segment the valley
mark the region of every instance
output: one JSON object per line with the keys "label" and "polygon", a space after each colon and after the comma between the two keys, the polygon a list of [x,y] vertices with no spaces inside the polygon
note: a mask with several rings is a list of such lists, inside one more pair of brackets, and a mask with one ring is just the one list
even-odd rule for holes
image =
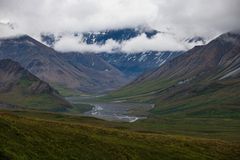
{"label": "valley", "polygon": [[82,114],[86,116],[89,116],[98,118],[110,121],[134,122],[140,119],[145,119],[148,114],[148,111],[154,107],[154,105],[153,104],[135,103],[113,102],[94,102],[94,101],[93,97],[87,97],[92,99],[91,100],[90,102],[89,99],[82,100],[85,98],[74,96],[76,97],[66,97],[66,99],[70,102],[75,105],[80,105],[83,103],[92,106],[91,108]]}
{"label": "valley", "polygon": [[[184,38],[178,41],[187,46],[191,43],[201,44],[194,47],[189,50],[159,50],[136,51],[127,53],[119,48],[133,41],[141,36],[151,41],[158,35],[176,38],[174,34],[162,32],[145,27],[123,28],[112,30],[102,30],[98,32],[73,32],[56,34],[52,33],[40,34],[40,40],[35,39],[28,35],[23,35],[0,39],[0,160],[57,159],[84,159],[155,160],[159,159],[168,160],[178,159],[183,160],[238,160],[240,156],[240,47],[240,32],[226,32],[206,43],[204,39],[198,36],[191,38]],[[84,46],[82,50],[60,51],[54,47],[65,38],[72,37],[78,40],[78,44],[83,43],[92,47],[101,46],[100,51],[84,52]],[[104,45],[109,45],[110,42],[118,46],[108,52],[104,50]]]}

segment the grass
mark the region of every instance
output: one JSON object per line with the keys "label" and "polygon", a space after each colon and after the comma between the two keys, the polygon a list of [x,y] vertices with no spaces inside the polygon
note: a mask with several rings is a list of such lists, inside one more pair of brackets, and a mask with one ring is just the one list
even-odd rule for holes
{"label": "grass", "polygon": [[2,93],[0,96],[0,101],[4,103],[15,105],[24,108],[28,108],[41,110],[56,111],[65,111],[67,106],[66,102],[63,101],[65,100],[58,99],[52,95],[43,93],[44,94],[36,94],[38,95],[30,94],[25,94],[20,91],[22,90],[16,90],[6,93]]}
{"label": "grass", "polygon": [[160,116],[156,117],[151,115],[148,119],[139,120],[133,123],[119,122],[114,122],[106,121],[94,118],[79,116],[73,116],[77,114],[58,114],[41,112],[15,111],[10,112],[13,114],[31,118],[44,119],[55,121],[86,124],[93,126],[100,126],[106,128],[115,128],[123,130],[128,130],[140,132],[144,132],[161,133],[178,135],[196,137],[202,137],[212,139],[218,139],[237,142],[240,142],[240,119],[224,118],[201,118],[193,117],[187,118],[189,117],[169,116]]}
{"label": "grass", "polygon": [[99,101],[110,101],[121,100],[129,102],[137,102],[154,103],[155,107],[152,111],[153,114],[164,116],[175,115],[175,114],[189,116],[193,115],[196,116],[212,117],[235,118],[240,118],[240,85],[239,80],[235,80],[215,81],[211,82],[207,81],[199,82],[195,81],[191,83],[182,86],[177,84],[178,81],[161,79],[147,81],[143,83],[130,85],[117,91],[113,92],[106,96],[98,98]]}
{"label": "grass", "polygon": [[33,109],[51,111],[59,112],[60,111],[66,111],[71,105],[61,97],[49,92],[43,93],[31,93],[30,88],[33,83],[39,81],[38,79],[34,78],[29,78],[27,74],[27,73],[22,75],[20,79],[16,80],[15,84],[11,84],[11,85],[10,89],[6,91],[2,91],[0,94],[0,102],[20,108]]}
{"label": "grass", "polygon": [[134,130],[145,132],[157,132],[169,134],[185,135],[197,137],[201,137],[213,139],[215,138],[229,141],[240,142],[240,121],[239,119],[225,118],[224,119],[220,118],[201,118],[193,117],[195,118],[183,117],[175,117],[171,116],[167,117],[163,117],[159,116],[160,117],[151,117],[147,119],[138,121],[132,124],[129,124],[131,129]]}
{"label": "grass", "polygon": [[175,80],[171,80],[163,79],[161,80],[148,81],[145,83],[135,84],[124,87],[117,91],[115,91],[103,97],[99,98],[99,100],[126,100],[130,99],[131,101],[135,101],[134,100],[138,102],[145,101],[144,97],[148,97],[148,96],[153,94],[161,90],[165,89],[175,83],[176,83]]}
{"label": "grass", "polygon": [[[38,119],[36,115],[41,113],[26,112],[19,115],[19,113],[6,111],[0,111],[0,159],[44,159],[100,159],[112,159],[116,160],[133,159],[137,160],[142,159],[154,160],[159,159],[165,160],[180,159],[190,159],[206,160],[213,159],[221,160],[228,159],[237,159],[240,155],[240,146],[236,143],[219,140],[212,140],[201,138],[195,138],[184,136],[177,136],[152,133],[142,133],[104,127],[94,124],[94,122],[101,124],[108,123],[103,121],[94,119],[87,119],[83,117],[72,118],[63,115],[59,117],[55,116],[59,114],[43,114],[46,116]],[[59,118],[66,121],[55,121]],[[89,124],[85,122],[89,120]],[[31,117],[32,114],[36,114]]]}
{"label": "grass", "polygon": [[[218,82],[213,82],[205,81],[200,83],[196,81],[186,85],[187,89],[183,88],[172,81],[167,82],[164,80],[160,79],[155,81],[149,81],[145,83],[128,86],[105,97],[101,97],[97,100],[101,101],[127,100],[125,102],[137,102],[154,103],[155,107],[150,112],[147,119],[138,121],[128,126],[132,129],[145,132],[145,131],[160,132],[193,136],[199,136],[209,138],[218,138],[227,140],[240,142],[240,85],[239,80],[229,80]],[[154,86],[155,84],[155,91],[153,91]],[[131,92],[127,90],[132,90]]]}
{"label": "grass", "polygon": [[61,95],[65,97],[76,96],[84,96],[85,94],[77,90],[72,89],[68,88],[65,86],[56,84],[52,84],[53,87],[57,90],[58,90],[58,91]]}
{"label": "grass", "polygon": [[73,104],[73,107],[70,109],[68,109],[68,112],[72,114],[77,114],[84,113],[91,110],[94,106],[93,106],[89,104],[86,104],[81,103],[77,104]]}

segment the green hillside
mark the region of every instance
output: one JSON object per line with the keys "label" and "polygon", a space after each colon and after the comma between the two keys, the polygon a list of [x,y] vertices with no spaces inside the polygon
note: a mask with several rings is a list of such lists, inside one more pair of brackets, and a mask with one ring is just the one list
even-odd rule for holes
{"label": "green hillside", "polygon": [[236,33],[225,33],[205,45],[195,47],[184,54],[174,59],[167,62],[157,69],[141,76],[129,85],[102,98],[102,100],[125,100],[129,101],[154,103],[155,107],[151,113],[162,116],[202,117],[235,118],[240,118],[240,61],[240,57],[239,53],[240,49],[240,34]]}
{"label": "green hillside", "polygon": [[240,103],[240,81],[238,80],[224,81],[218,82],[202,83],[190,84],[189,87],[183,90],[179,90],[174,91],[174,94],[167,91],[175,86],[171,84],[171,80],[167,83],[163,80],[157,80],[155,81],[149,81],[145,83],[128,86],[118,91],[112,93],[107,96],[102,98],[101,100],[124,100],[138,102],[145,102],[154,103],[155,107],[151,112],[162,116],[176,115],[183,116],[206,117],[233,118],[240,118],[240,108],[238,107]]}
{"label": "green hillside", "polygon": [[172,159],[189,159],[208,160],[212,159],[221,160],[228,159],[237,160],[240,155],[240,146],[234,143],[220,140],[211,140],[200,138],[195,138],[180,136],[175,136],[152,133],[141,133],[124,130],[114,129],[99,126],[97,127],[87,123],[86,121],[96,121],[97,124],[99,120],[80,118],[76,118],[75,122],[71,122],[68,118],[60,115],[58,116],[65,119],[67,121],[55,121],[57,115],[51,114],[45,114],[44,118],[32,118],[28,116],[19,116],[14,113],[0,111],[0,159],[14,159],[18,160],[23,159],[52,159],[99,159],[130,160],[145,159],[152,160],[161,159],[165,160]]}

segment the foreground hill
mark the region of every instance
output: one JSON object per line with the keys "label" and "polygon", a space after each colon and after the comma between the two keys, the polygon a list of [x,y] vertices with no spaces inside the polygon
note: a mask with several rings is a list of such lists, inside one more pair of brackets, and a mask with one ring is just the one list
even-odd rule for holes
{"label": "foreground hill", "polygon": [[141,76],[134,82],[118,91],[111,94],[106,98],[110,99],[136,101],[141,101],[155,103],[156,107],[152,111],[152,113],[163,116],[164,115],[170,115],[202,117],[231,117],[240,118],[240,100],[240,33],[231,32],[222,35],[212,41],[206,45],[196,47],[190,50],[185,54],[178,57],[166,63],[154,71]]}
{"label": "foreground hill", "polygon": [[71,105],[60,96],[57,91],[50,86],[50,85],[33,75],[24,68],[20,66],[20,64],[9,59],[1,60],[0,61],[0,107],[7,108],[21,108],[34,109],[52,111],[66,111]]}
{"label": "foreground hill", "polygon": [[[86,123],[86,118],[74,117],[79,121],[71,122],[75,118],[61,115],[45,114],[38,118],[25,117],[16,115],[20,112],[13,113],[5,112],[0,111],[0,159],[10,159],[14,160],[21,159],[46,159],[56,160],[63,159],[84,159],[93,160],[97,159],[122,160],[157,160],[155,159],[170,160],[174,159],[183,160],[192,160],[196,159],[207,160],[237,160],[240,155],[240,146],[235,143],[218,140],[212,140],[179,136],[175,136],[151,133],[140,133],[117,129],[105,128],[100,127],[101,125],[96,126]],[[93,122],[97,124],[99,120],[88,119]],[[56,117],[61,119],[64,121],[55,121]]]}
{"label": "foreground hill", "polygon": [[[110,65],[106,66],[105,62],[105,68],[101,71],[91,68],[83,63],[73,64],[64,58],[60,57],[58,52],[51,48],[46,46],[45,45],[26,35],[23,36],[5,39],[0,39],[0,59],[4,59],[8,58],[18,62],[25,68],[42,80],[43,80],[58,88],[66,88],[75,89],[79,91],[91,93],[104,92],[104,91],[116,88],[126,83],[126,82],[122,74],[116,69]],[[100,59],[99,56],[95,58]],[[105,69],[109,69],[106,72]]]}

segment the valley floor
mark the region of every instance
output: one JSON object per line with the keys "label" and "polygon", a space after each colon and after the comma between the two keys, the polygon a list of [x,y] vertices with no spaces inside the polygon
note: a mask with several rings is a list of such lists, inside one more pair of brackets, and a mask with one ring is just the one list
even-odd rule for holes
{"label": "valley floor", "polygon": [[218,160],[225,159],[237,160],[240,156],[240,147],[239,143],[215,139],[211,139],[155,133],[130,131],[126,129],[128,127],[123,123],[116,123],[122,125],[117,125],[113,122],[108,122],[94,118],[74,116],[60,114],[26,111],[12,111],[0,110],[0,159],[85,159],[118,159],[122,160],[127,159],[144,159],[142,160],[160,159],[164,160],[171,159],[194,159],[201,160],[214,159]]}

